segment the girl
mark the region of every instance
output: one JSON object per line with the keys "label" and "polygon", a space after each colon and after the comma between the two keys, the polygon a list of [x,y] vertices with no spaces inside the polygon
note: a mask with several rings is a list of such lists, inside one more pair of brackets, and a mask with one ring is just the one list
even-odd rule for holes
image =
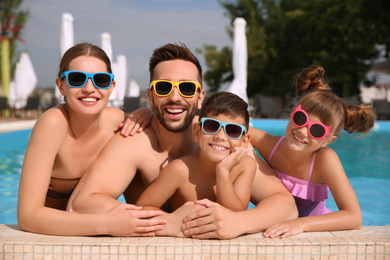
{"label": "girl", "polygon": [[[281,181],[294,197],[299,213],[299,218],[270,226],[262,235],[270,239],[281,235],[282,238],[308,231],[324,231],[361,228],[362,218],[360,207],[354,191],[349,182],[337,155],[333,150],[326,146],[336,140],[343,128],[350,133],[356,132],[366,133],[373,127],[375,116],[371,108],[365,105],[357,106],[349,105],[345,103],[333,93],[324,78],[324,69],[319,66],[313,66],[303,70],[299,76],[296,85],[296,93],[302,97],[295,108],[291,112],[290,119],[286,129],[286,137],[273,136],[263,131],[255,129],[250,130],[252,144],[278,175]],[[325,205],[325,201],[328,197],[328,186],[340,211],[334,212],[329,211]]]}
{"label": "girl", "polygon": [[18,205],[18,223],[20,228],[27,231],[55,235],[94,235],[105,234],[125,236],[134,235],[154,235],[154,231],[161,229],[161,224],[166,222],[159,220],[151,220],[148,218],[162,214],[157,211],[141,211],[139,207],[131,205],[122,204],[104,214],[79,214],[65,211],[68,200],[74,188],[88,166],[93,162],[109,139],[114,135],[125,115],[121,110],[110,107],[106,107],[109,97],[115,86],[114,76],[111,71],[111,67],[109,59],[102,49],[94,45],[83,43],[72,47],[62,57],[56,83],[59,90],[64,97],[66,102],[46,111],[37,121],[32,131],[26,152],[20,179]]}

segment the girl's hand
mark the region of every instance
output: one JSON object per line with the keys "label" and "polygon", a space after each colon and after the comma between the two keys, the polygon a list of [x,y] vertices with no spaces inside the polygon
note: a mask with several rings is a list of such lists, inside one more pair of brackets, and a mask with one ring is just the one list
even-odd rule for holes
{"label": "girl's hand", "polygon": [[248,153],[248,149],[242,146],[240,147],[234,147],[231,153],[218,163],[217,164],[217,172],[221,171],[222,172],[231,172],[231,171],[234,167],[240,163],[241,163]]}
{"label": "girl's hand", "polygon": [[119,125],[118,126],[119,129],[122,129],[121,134],[126,137],[130,135],[131,136],[132,136],[143,131],[150,123],[154,115],[153,111],[151,109],[144,107],[138,109],[131,113],[127,119]]}
{"label": "girl's hand", "polygon": [[303,225],[298,219],[293,219],[295,220],[281,222],[273,225],[268,228],[267,229],[262,235],[266,238],[274,238],[280,236],[280,238],[285,238],[294,235],[300,234],[304,232]]}

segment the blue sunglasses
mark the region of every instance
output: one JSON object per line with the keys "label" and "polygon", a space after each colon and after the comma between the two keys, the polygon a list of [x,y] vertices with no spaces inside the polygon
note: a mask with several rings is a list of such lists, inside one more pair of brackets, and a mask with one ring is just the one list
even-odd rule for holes
{"label": "blue sunglasses", "polygon": [[246,128],[245,126],[233,123],[225,123],[215,119],[202,117],[204,118],[201,118],[199,124],[202,125],[202,130],[207,134],[213,134],[217,133],[220,129],[222,126],[224,129],[225,134],[228,138],[232,139],[236,139],[240,138],[244,133],[244,136],[246,132]]}
{"label": "blue sunglasses", "polygon": [[65,76],[67,78],[67,82],[70,87],[75,88],[80,88],[84,86],[87,82],[90,77],[91,79],[93,84],[96,88],[101,89],[108,89],[111,85],[112,82],[115,76],[111,73],[100,72],[94,73],[88,73],[80,71],[66,71],[60,74],[61,81]]}

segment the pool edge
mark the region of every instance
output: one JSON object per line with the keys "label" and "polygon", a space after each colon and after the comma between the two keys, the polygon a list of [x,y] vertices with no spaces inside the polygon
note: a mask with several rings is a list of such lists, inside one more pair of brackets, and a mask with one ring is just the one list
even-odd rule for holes
{"label": "pool edge", "polygon": [[310,232],[284,239],[267,239],[262,237],[261,233],[241,236],[237,238],[228,240],[202,240],[161,237],[148,238],[140,237],[109,237],[105,236],[93,237],[73,237],[40,235],[21,231],[16,225],[8,225],[0,224],[0,255],[2,259],[48,258],[53,259],[98,259],[102,258],[117,259],[132,259],[137,258],[146,259],[188,259],[242,259],[326,259],[390,259],[390,226],[365,226],[358,230],[330,232]]}

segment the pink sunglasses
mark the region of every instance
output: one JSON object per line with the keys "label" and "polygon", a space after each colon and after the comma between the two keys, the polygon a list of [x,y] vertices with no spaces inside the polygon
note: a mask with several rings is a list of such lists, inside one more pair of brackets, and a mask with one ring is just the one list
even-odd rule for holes
{"label": "pink sunglasses", "polygon": [[320,122],[312,122],[310,121],[307,113],[302,108],[301,110],[301,105],[298,105],[295,109],[290,115],[292,121],[295,126],[299,127],[303,127],[308,126],[308,131],[310,136],[315,139],[320,139],[320,140],[324,139],[328,135],[331,130],[331,126],[326,126]]}

